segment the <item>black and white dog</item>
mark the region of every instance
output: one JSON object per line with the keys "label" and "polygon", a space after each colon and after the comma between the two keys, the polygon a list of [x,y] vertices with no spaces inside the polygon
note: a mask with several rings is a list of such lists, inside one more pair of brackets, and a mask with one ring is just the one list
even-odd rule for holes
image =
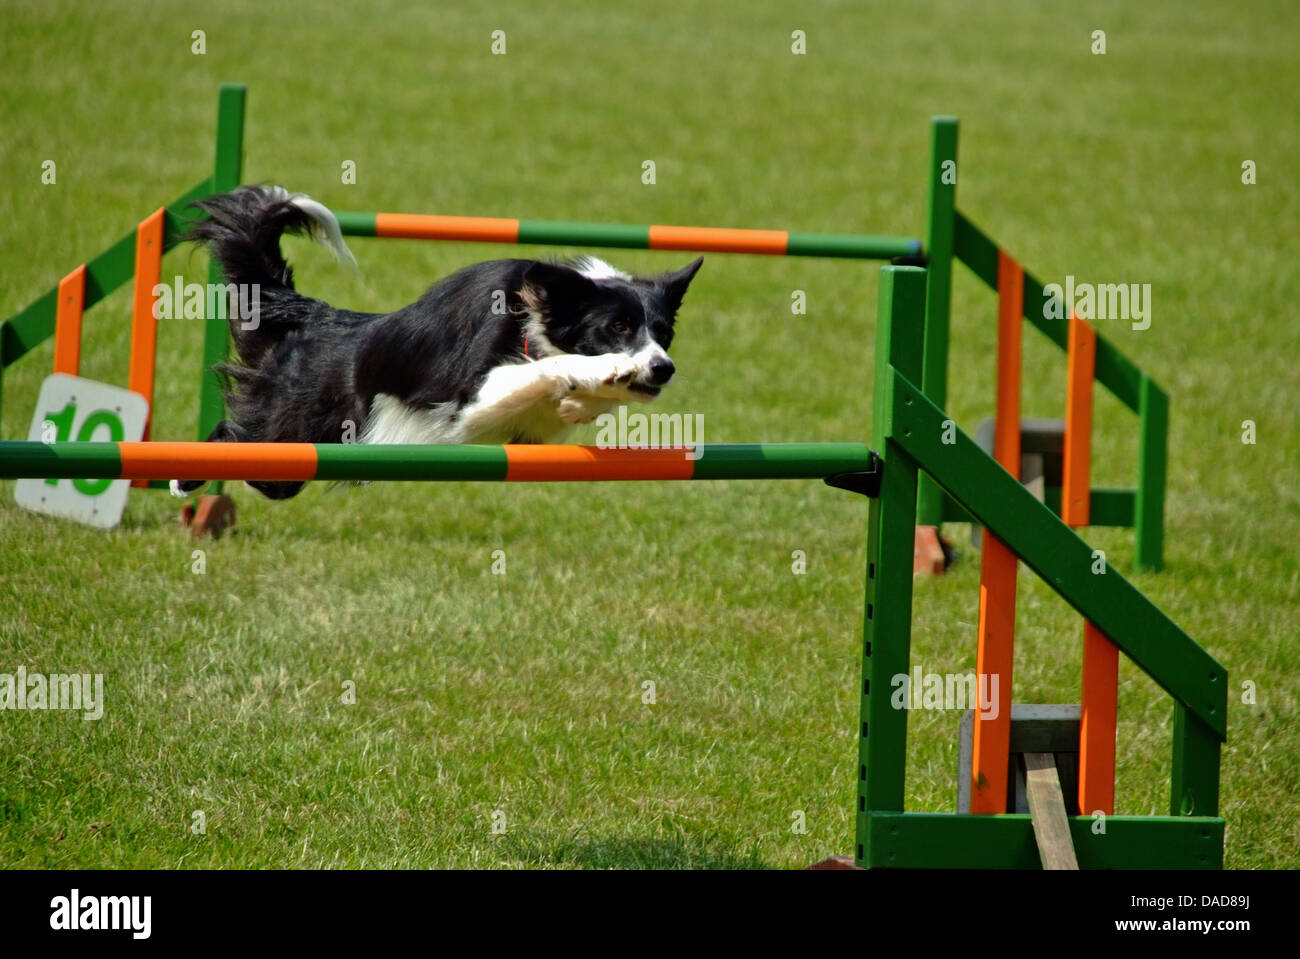
{"label": "black and white dog", "polygon": [[[320,203],[277,187],[246,186],[196,203],[209,217],[191,227],[186,238],[206,242],[231,288],[255,289],[253,316],[241,318],[232,303],[229,323],[240,363],[220,365],[230,415],[207,438],[218,442],[341,442],[352,432],[361,443],[539,443],[560,440],[573,424],[587,422],[623,402],[652,400],[675,374],[667,351],[673,337],[675,316],[702,257],[678,271],[651,278],[632,277],[595,258],[583,257],[569,265],[525,259],[496,260],[472,265],[438,282],[415,302],[390,314],[369,314],[337,309],[296,292],[278,241],[284,232],[308,234],[351,261],[335,216]],[[298,494],[301,482],[255,482],[249,485],[278,500]],[[202,481],[172,481],[172,492],[183,497],[204,485]]]}

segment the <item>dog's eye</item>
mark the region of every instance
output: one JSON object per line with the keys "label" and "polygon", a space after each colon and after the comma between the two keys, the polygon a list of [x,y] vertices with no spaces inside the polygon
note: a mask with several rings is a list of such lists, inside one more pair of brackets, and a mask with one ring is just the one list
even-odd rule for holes
{"label": "dog's eye", "polygon": [[611,329],[614,334],[622,336],[627,335],[631,332],[631,327],[629,323],[619,319],[612,324]]}

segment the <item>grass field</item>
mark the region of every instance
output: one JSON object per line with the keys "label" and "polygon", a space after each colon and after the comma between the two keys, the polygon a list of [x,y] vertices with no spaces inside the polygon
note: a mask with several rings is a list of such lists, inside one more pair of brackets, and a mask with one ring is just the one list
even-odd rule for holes
{"label": "grass field", "polygon": [[[0,316],[14,313],[209,171],[218,82],[249,83],[245,180],[280,182],[337,208],[921,235],[930,115],[951,112],[963,121],[958,205],[1044,281],[1151,283],[1151,329],[1101,321],[1098,328],[1172,394],[1166,571],[1133,580],[1229,669],[1232,685],[1222,796],[1230,868],[1300,867],[1300,682],[1294,662],[1300,631],[1300,395],[1295,224],[1300,221],[1299,10],[1290,2],[820,4],[659,2],[644,10],[601,3],[323,4],[231,2],[202,14],[192,4],[20,2],[0,4]],[[548,486],[382,484],[340,491],[317,486],[279,505],[237,486],[240,531],[204,548],[202,576],[166,494],[134,492],[121,527],[108,535],[22,512],[0,483],[0,672],[103,672],[108,704],[98,723],[60,712],[0,713],[0,864],[24,866],[435,867],[796,867],[851,848],[866,501],[812,482]],[[689,294],[673,352],[680,374],[657,408],[705,415],[706,442],[868,439],[877,267],[863,263],[709,255]],[[298,240],[285,243],[302,289],[340,306],[396,309],[453,268],[504,253],[500,247],[357,240],[355,273]],[[1133,666],[1121,665],[1118,811],[1163,814],[1168,804],[1170,700]],[[1077,702],[1081,623],[1047,586],[1022,576],[1015,699],[1026,702]],[[949,577],[917,583],[913,661],[936,673],[974,670],[978,569],[964,527],[950,528],[964,555]],[[950,412],[968,431],[993,409],[995,298],[961,267],[955,278]],[[194,438],[201,324],[176,319],[161,329],[154,437]],[[912,713],[908,808],[950,811],[955,798],[957,714]],[[125,384],[130,302],[125,289],[87,315],[83,375]],[[1133,485],[1137,419],[1099,390],[1094,445],[1096,485]],[[1062,415],[1065,357],[1033,331],[1026,333],[1025,415]],[[53,352],[48,343],[5,373],[2,437],[23,437]],[[1133,573],[1130,531],[1088,533],[1125,575]],[[634,271],[678,267],[688,255],[626,251],[610,258]],[[205,256],[185,248],[167,255],[162,275],[205,276]],[[792,290],[807,292],[807,316],[791,315]],[[491,31],[506,31],[507,54],[491,55]],[[791,54],[794,29],[807,31],[807,55]],[[41,184],[42,161],[57,162],[57,184]],[[806,552],[807,574],[792,574],[792,551]],[[656,184],[642,184],[642,161],[656,161]],[[1257,184],[1241,183],[1244,160],[1256,163]],[[1243,420],[1257,424],[1257,443],[1242,443]]]}

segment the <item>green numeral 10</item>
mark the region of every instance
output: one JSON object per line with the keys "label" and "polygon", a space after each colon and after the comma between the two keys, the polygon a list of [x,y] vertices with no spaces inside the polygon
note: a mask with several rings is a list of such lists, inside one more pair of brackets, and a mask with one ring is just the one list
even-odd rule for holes
{"label": "green numeral 10", "polygon": [[[95,430],[102,426],[108,426],[110,442],[121,442],[124,438],[124,426],[115,412],[107,410],[97,410],[86,417],[77,433],[76,442],[91,442]],[[44,420],[56,426],[55,440],[62,442],[70,439],[72,426],[76,418],[77,405],[70,402],[58,413],[45,416]],[[114,480],[110,478],[98,479],[77,478],[72,481],[76,491],[88,496],[96,496],[105,492]],[[58,479],[46,479],[48,485],[57,485]]]}

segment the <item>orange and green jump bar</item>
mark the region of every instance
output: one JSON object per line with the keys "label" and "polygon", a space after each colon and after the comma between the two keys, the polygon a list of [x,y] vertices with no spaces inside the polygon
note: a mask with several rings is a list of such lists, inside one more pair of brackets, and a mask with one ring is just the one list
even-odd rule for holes
{"label": "orange and green jump bar", "polygon": [[689,448],[608,449],[574,445],[381,445],[282,443],[129,442],[0,442],[0,478],[169,480],[354,481],[379,480],[438,481],[599,481],[744,479],[812,479],[870,470],[872,462],[870,448],[858,443],[713,444]]}
{"label": "orange and green jump bar", "polygon": [[881,260],[920,256],[923,251],[920,239],[877,235],[797,232],[779,230],[653,225],[630,225],[454,216],[342,211],[335,214],[345,235],[395,238],[544,245],[711,252]]}

